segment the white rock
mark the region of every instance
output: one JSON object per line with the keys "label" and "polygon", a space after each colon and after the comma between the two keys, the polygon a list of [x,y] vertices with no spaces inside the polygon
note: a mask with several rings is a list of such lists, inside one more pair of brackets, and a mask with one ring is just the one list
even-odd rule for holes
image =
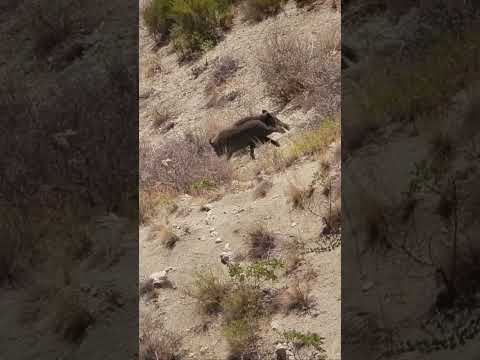
{"label": "white rock", "polygon": [[215,241],[215,243],[221,243],[222,241],[222,240],[219,236]]}
{"label": "white rock", "polygon": [[297,223],[295,222],[291,224],[291,227],[296,227],[297,225]]}

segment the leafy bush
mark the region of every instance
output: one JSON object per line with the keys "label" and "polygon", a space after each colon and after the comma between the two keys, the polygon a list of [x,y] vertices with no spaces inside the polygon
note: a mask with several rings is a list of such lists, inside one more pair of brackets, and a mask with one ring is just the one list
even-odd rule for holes
{"label": "leafy bush", "polygon": [[172,16],[172,0],[152,0],[143,8],[142,13],[143,19],[148,31],[157,43],[164,41],[170,34],[171,28],[174,23]]}
{"label": "leafy bush", "polygon": [[202,311],[207,314],[215,314],[221,311],[223,301],[229,290],[230,286],[210,270],[203,272],[198,272],[194,274],[194,278],[191,291],[189,289],[189,295],[197,300]]}
{"label": "leafy bush", "polygon": [[246,265],[234,264],[229,265],[229,276],[238,284],[243,284],[248,283],[255,287],[260,287],[261,284],[266,281],[275,281],[278,279],[277,272],[279,269],[284,267],[284,264],[280,261],[276,259],[271,259],[267,260],[261,260],[251,264]]}
{"label": "leafy bush", "polygon": [[282,9],[286,2],[285,0],[245,0],[243,11],[245,20],[255,21],[257,22],[261,21],[266,18],[278,14]]}
{"label": "leafy bush", "polygon": [[143,11],[143,17],[146,25],[151,35],[158,41],[162,41],[168,38],[171,39],[174,50],[178,53],[180,61],[193,59],[203,51],[215,46],[220,36],[220,29],[225,29],[231,26],[232,13],[229,0],[152,0]]}
{"label": "leafy bush", "polygon": [[229,345],[230,349],[233,354],[243,354],[247,352],[255,343],[257,338],[258,326],[255,321],[251,321],[247,319],[242,319],[231,321],[224,325],[223,330],[223,334]]}

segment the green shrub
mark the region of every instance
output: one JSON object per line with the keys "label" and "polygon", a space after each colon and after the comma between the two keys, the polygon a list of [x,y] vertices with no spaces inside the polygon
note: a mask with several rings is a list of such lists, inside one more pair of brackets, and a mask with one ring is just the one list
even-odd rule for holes
{"label": "green shrub", "polygon": [[243,11],[245,20],[254,21],[259,22],[270,16],[273,16],[279,13],[283,8],[286,2],[285,0],[245,0]]}
{"label": "green shrub", "polygon": [[151,0],[143,10],[142,15],[146,26],[149,32],[157,43],[165,40],[170,34],[171,28],[174,23],[172,16],[172,12],[173,0]]}
{"label": "green shrub", "polygon": [[258,326],[256,322],[249,319],[233,320],[224,325],[223,330],[223,334],[230,347],[231,352],[234,354],[242,354],[248,352],[249,348],[255,343],[257,338]]}
{"label": "green shrub", "polygon": [[231,5],[230,0],[174,0],[172,8],[172,17],[175,23],[172,29],[171,35],[174,49],[179,55],[180,61],[194,59],[202,52],[207,50],[215,46],[218,40],[220,34],[219,29],[224,29],[229,27],[231,23]]}
{"label": "green shrub", "polygon": [[233,289],[225,298],[222,304],[225,322],[237,321],[245,319],[253,319],[259,317],[262,312],[262,297],[261,290],[250,285],[242,285]]}
{"label": "green shrub", "polygon": [[208,270],[205,272],[199,272],[195,273],[192,288],[189,292],[189,295],[196,299],[202,311],[207,314],[216,314],[222,310],[222,303],[229,290],[229,285],[224,282],[224,281],[214,274],[212,270]]}
{"label": "green shrub", "polygon": [[198,194],[211,189],[215,188],[215,184],[211,181],[207,179],[202,179],[200,180],[194,181],[191,186],[191,192],[195,194]]}

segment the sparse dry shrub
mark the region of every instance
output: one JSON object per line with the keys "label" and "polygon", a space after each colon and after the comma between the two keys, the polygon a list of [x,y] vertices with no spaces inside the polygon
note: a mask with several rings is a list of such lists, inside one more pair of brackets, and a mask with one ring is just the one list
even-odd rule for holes
{"label": "sparse dry shrub", "polygon": [[229,359],[250,359],[251,353],[254,353],[254,346],[258,338],[258,324],[254,321],[247,319],[242,319],[229,322],[223,326],[223,334],[230,348],[231,353]]}
{"label": "sparse dry shrub", "polygon": [[148,300],[152,299],[155,295],[155,288],[153,283],[153,279],[148,278],[141,281],[140,280],[139,287],[139,293],[140,297],[146,297],[147,299]]}
{"label": "sparse dry shrub", "polygon": [[234,321],[239,321],[251,319],[255,319],[262,314],[263,309],[261,289],[245,284],[241,284],[230,291],[227,296],[223,299],[222,304],[224,320],[227,323]]}
{"label": "sparse dry shrub", "polygon": [[305,202],[309,197],[308,198],[309,193],[309,189],[301,188],[298,186],[290,182],[287,189],[287,200],[291,205],[293,209],[302,209],[302,211],[305,207]]}
{"label": "sparse dry shrub", "polygon": [[330,205],[325,216],[323,219],[325,227],[322,231],[322,234],[325,235],[338,234],[340,231],[342,221],[341,210],[341,201],[334,201],[336,202]]}
{"label": "sparse dry shrub", "polygon": [[253,167],[254,175],[263,172],[269,174],[273,173],[277,173],[284,170],[292,165],[296,159],[287,155],[283,149],[270,146],[266,146],[261,153],[258,154],[257,160]]}
{"label": "sparse dry shrub", "polygon": [[285,245],[285,269],[286,275],[291,274],[297,270],[305,260],[303,253],[304,245],[300,240],[296,239],[295,240]]}
{"label": "sparse dry shrub", "polygon": [[179,206],[172,200],[172,196],[161,189],[159,189],[156,187],[149,187],[151,188],[140,189],[139,194],[139,220],[140,224],[144,224],[148,223],[153,219],[159,214],[161,210],[165,210],[166,216],[176,211]]}
{"label": "sparse dry shrub", "polygon": [[150,239],[154,240],[158,240],[165,248],[172,249],[180,238],[170,230],[162,223],[157,223],[152,226],[150,234]]}
{"label": "sparse dry shrub", "polygon": [[140,68],[142,76],[147,79],[151,78],[156,75],[161,73],[162,71],[162,65],[160,60],[156,55],[154,56],[150,56],[146,58],[140,59]]}
{"label": "sparse dry shrub", "polygon": [[194,279],[190,289],[187,290],[188,295],[197,300],[200,310],[206,314],[216,314],[223,310],[223,302],[231,286],[225,282],[220,276],[214,273],[212,269],[207,269],[205,270],[199,271],[194,274]]}
{"label": "sparse dry shrub", "polygon": [[238,60],[229,55],[220,57],[216,60],[212,74],[212,80],[215,85],[218,86],[224,83],[237,71],[239,64]]}
{"label": "sparse dry shrub", "polygon": [[249,232],[249,256],[253,259],[264,259],[269,257],[276,246],[276,238],[274,234],[266,229],[262,227],[258,227]]}
{"label": "sparse dry shrub", "polygon": [[182,349],[182,345],[183,339],[178,335],[166,329],[159,320],[154,320],[151,315],[142,314],[140,321],[139,348],[139,360],[181,360],[184,356],[184,352]]}
{"label": "sparse dry shrub", "polygon": [[140,150],[140,186],[149,187],[159,183],[177,193],[196,191],[208,184],[208,188],[219,186],[227,183],[231,180],[232,172],[231,166],[223,159],[216,156],[207,141],[200,143],[196,143],[192,142],[187,139],[177,139],[156,147],[153,145],[141,145]]}
{"label": "sparse dry shrub", "polygon": [[[300,39],[293,34],[282,36],[277,28],[267,33],[266,38],[257,55],[257,60],[262,77],[266,84],[269,95],[283,105],[295,99],[299,100],[304,106],[309,107],[313,106],[326,115],[331,115],[339,110],[340,98],[340,66],[339,56],[340,42],[339,29],[332,26],[320,38],[306,39]],[[319,104],[323,104],[321,110]]]}
{"label": "sparse dry shrub", "polygon": [[314,299],[311,293],[311,279],[307,278],[303,278],[303,279],[296,277],[292,285],[289,287],[284,295],[284,303],[285,309],[288,313],[293,310],[304,312],[310,310],[314,305]]}
{"label": "sparse dry shrub", "polygon": [[55,297],[53,312],[53,327],[55,332],[59,334],[65,340],[74,342],[78,342],[82,340],[88,327],[93,323],[94,319],[90,311],[85,306],[77,290],[67,287],[59,292]]}
{"label": "sparse dry shrub", "polygon": [[263,20],[268,17],[276,15],[282,10],[286,2],[285,0],[247,0],[243,5],[243,16],[245,20],[250,21],[259,22]]}
{"label": "sparse dry shrub", "polygon": [[273,186],[273,183],[267,180],[263,180],[258,184],[253,193],[253,198],[255,199],[264,198]]}
{"label": "sparse dry shrub", "polygon": [[174,118],[174,114],[170,110],[165,107],[161,107],[154,110],[152,116],[152,123],[154,127],[154,128],[158,129],[162,127],[164,125],[170,120]]}

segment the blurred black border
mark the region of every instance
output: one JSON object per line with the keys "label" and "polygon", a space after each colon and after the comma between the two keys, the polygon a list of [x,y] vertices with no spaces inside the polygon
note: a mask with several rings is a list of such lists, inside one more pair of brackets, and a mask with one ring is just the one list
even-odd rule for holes
{"label": "blurred black border", "polygon": [[22,1],[4,1],[0,6],[1,38],[0,72],[2,84],[0,96],[0,152],[0,198],[2,243],[0,247],[0,305],[2,316],[0,335],[0,359],[86,359],[130,359],[138,357],[138,2],[129,0],[102,2],[87,0],[26,0]]}
{"label": "blurred black border", "polygon": [[343,0],[342,5],[342,300],[342,359],[421,359],[454,358],[474,359],[478,357],[480,315],[478,309],[480,263],[478,259],[478,190],[479,176],[477,142],[479,105],[480,41],[479,32],[480,10],[478,2],[437,0],[425,1],[379,1]]}

